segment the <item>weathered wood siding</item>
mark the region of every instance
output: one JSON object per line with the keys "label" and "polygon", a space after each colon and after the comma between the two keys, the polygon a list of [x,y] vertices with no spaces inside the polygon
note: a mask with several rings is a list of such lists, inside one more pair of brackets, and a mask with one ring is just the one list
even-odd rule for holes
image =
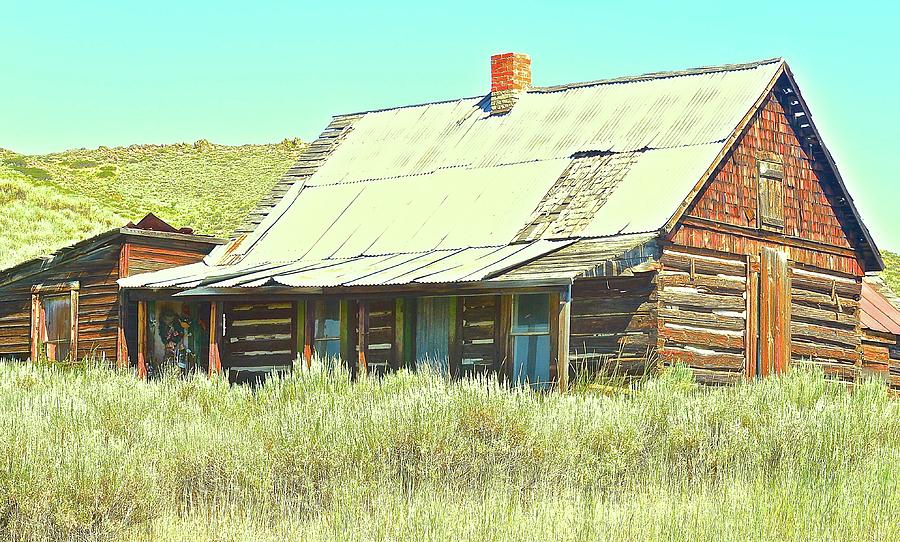
{"label": "weathered wood siding", "polygon": [[127,275],[122,276],[129,276],[198,262],[216,245],[212,244],[201,244],[175,240],[148,238],[133,238],[127,243],[128,249]]}
{"label": "weathered wood siding", "polygon": [[576,373],[589,374],[597,372],[624,374],[642,374],[649,369],[648,362],[654,358],[657,332],[657,281],[654,272],[643,276],[602,279],[586,279],[576,281],[572,289],[569,348],[571,369]]}
{"label": "weathered wood siding", "polygon": [[861,333],[859,325],[859,308],[862,285],[858,278],[794,264],[790,269],[791,281],[791,356],[793,362],[812,362],[822,367],[827,374],[851,381],[859,375],[862,361]]}
{"label": "weathered wood siding", "polygon": [[451,359],[451,369],[455,375],[462,376],[481,375],[499,371],[502,360],[498,359],[497,340],[500,305],[500,296],[492,295],[458,297],[457,302],[457,329],[455,334],[457,342],[458,360]]}
{"label": "weathered wood siding", "polygon": [[396,340],[396,318],[395,313],[396,303],[395,299],[368,300],[367,307],[368,322],[366,328],[367,332],[366,343],[366,361],[369,372],[380,375],[398,369],[399,365],[396,354],[397,349]]}
{"label": "weathered wood siding", "polygon": [[92,354],[111,361],[116,359],[118,320],[118,289],[116,283],[118,276],[119,244],[104,244],[75,257],[61,265],[47,269],[0,287],[0,356],[26,360],[30,356],[31,328],[31,286],[39,284],[47,285],[78,281],[79,286],[77,354],[79,358]]}
{"label": "weathered wood siding", "polygon": [[746,257],[724,253],[713,253],[690,248],[673,246],[663,249],[661,260],[663,268],[658,274],[658,353],[661,363],[681,362],[692,368],[698,381],[709,383],[728,383],[737,381],[745,371],[745,352],[747,268]]}
{"label": "weathered wood siding", "polygon": [[[714,176],[687,211],[684,223],[675,233],[672,241],[677,244],[747,255],[758,254],[761,246],[792,245],[791,260],[820,268],[856,275],[862,275],[862,267],[852,247],[859,232],[850,231],[849,209],[839,192],[831,171],[826,162],[801,145],[795,133],[796,123],[785,114],[785,105],[772,94]],[[758,228],[757,161],[774,155],[784,164],[784,227],[781,233],[762,232]]]}
{"label": "weathered wood siding", "polygon": [[223,335],[222,360],[222,369],[245,370],[263,370],[274,367],[290,367],[296,356],[296,343],[294,333],[294,321],[296,310],[293,303],[289,301],[272,301],[270,302],[228,302],[224,303],[225,319],[225,330]]}

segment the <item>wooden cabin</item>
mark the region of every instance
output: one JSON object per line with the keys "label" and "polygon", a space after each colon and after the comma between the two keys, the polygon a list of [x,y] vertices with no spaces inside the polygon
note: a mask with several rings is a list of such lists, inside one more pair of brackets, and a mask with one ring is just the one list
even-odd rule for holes
{"label": "wooden cabin", "polygon": [[881,258],[819,133],[787,63],[780,59],[544,87],[531,84],[531,60],[513,53],[491,57],[491,93],[468,98],[337,116],[261,203],[227,246],[219,247],[203,262],[119,281],[141,308],[159,300],[190,299],[210,304],[209,370],[244,375],[289,368],[296,358],[338,357],[354,371],[379,373],[426,364],[455,376],[492,375],[515,384],[564,387],[576,373],[643,373],[660,364],[687,363],[701,382],[722,383],[779,372],[796,363],[814,363],[836,377],[853,380],[865,365],[859,314],[863,276],[883,269]]}
{"label": "wooden cabin", "polygon": [[900,394],[900,300],[879,277],[867,277],[863,283],[861,298],[860,315],[862,331],[863,369],[866,373],[883,377],[887,380],[892,390]]}
{"label": "wooden cabin", "polygon": [[[135,318],[136,305],[128,306],[116,282],[120,278],[199,261],[224,240],[194,234],[187,228],[177,230],[150,213],[140,222],[111,230],[61,249],[51,255],[34,259],[0,271],[0,359],[34,359],[45,356],[57,361],[82,359],[91,356],[122,365],[128,364],[128,341],[132,342],[132,350],[136,350],[136,345],[124,328],[130,318]],[[198,321],[207,317],[209,309],[192,304],[193,315]],[[206,347],[208,340],[200,341],[198,329],[197,343]],[[196,350],[198,356],[208,357],[206,351]]]}

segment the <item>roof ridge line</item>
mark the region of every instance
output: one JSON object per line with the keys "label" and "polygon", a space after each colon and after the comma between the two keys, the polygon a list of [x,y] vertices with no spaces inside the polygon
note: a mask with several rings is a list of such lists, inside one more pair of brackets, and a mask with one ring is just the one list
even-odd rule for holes
{"label": "roof ridge line", "polygon": [[[661,71],[611,78],[546,86],[532,86],[526,90],[530,93],[548,93],[600,85],[605,84],[617,84],[695,75],[720,72],[737,71],[752,69],[766,65],[785,61],[782,56],[743,63],[712,65],[676,70]],[[478,106],[490,97],[490,92],[489,94],[438,100],[372,109],[333,115],[333,119],[343,118],[383,112],[479,99]]]}
{"label": "roof ridge line", "polygon": [[576,82],[557,85],[529,88],[527,92],[542,93],[547,93],[606,84],[618,84],[670,78],[713,73],[739,71],[753,69],[766,65],[784,62],[784,57],[774,57],[772,58],[743,63],[703,66],[678,70],[674,70],[651,72],[637,75],[625,76],[582,82]]}

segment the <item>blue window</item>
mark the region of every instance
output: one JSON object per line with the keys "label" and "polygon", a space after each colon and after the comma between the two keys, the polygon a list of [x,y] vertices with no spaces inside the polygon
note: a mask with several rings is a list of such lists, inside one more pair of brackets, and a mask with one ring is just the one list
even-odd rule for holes
{"label": "blue window", "polygon": [[336,300],[317,300],[315,304],[315,323],[314,346],[317,356],[322,359],[335,360],[340,358],[340,302]]}
{"label": "blue window", "polygon": [[514,297],[511,333],[513,354],[513,382],[517,385],[530,385],[537,389],[547,388],[550,384],[550,327],[549,322],[550,308],[549,294],[521,294]]}

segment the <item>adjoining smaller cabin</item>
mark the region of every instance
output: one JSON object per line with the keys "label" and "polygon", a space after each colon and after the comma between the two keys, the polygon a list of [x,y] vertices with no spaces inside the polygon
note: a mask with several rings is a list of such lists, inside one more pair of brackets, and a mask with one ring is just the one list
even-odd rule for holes
{"label": "adjoining smaller cabin", "polygon": [[[126,321],[137,317],[137,304],[128,305],[120,294],[117,279],[133,275],[197,262],[225,240],[203,235],[195,235],[190,228],[177,229],[149,213],[141,221],[108,231],[58,250],[49,256],[40,257],[0,271],[0,358],[25,360],[45,357],[56,361],[79,360],[89,355],[121,366],[129,364],[129,352],[137,351],[135,339],[123,329]],[[151,346],[161,360],[167,351],[183,354],[194,345],[206,344],[201,339],[203,324],[197,304],[169,303],[155,306],[155,321],[174,325],[166,327],[167,332],[177,329],[178,333],[163,334]],[[200,356],[198,345],[191,351]]]}
{"label": "adjoining smaller cabin", "polygon": [[863,282],[860,306],[860,320],[862,332],[863,370],[869,374],[882,376],[888,381],[891,388],[900,394],[900,308],[900,299],[895,296],[879,277],[867,277]]}

